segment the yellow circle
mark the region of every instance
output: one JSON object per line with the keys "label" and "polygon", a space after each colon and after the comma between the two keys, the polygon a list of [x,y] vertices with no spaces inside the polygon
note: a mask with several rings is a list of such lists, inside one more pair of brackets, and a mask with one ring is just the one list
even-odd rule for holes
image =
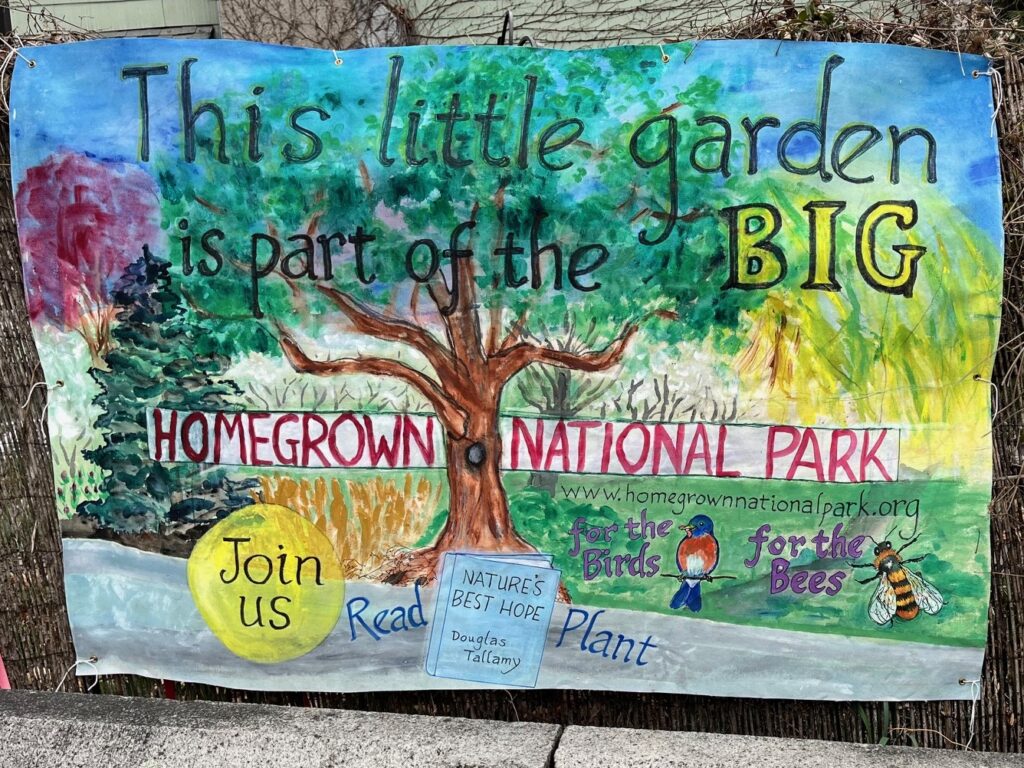
{"label": "yellow circle", "polygon": [[197,543],[186,565],[189,585],[197,609],[214,634],[236,655],[256,662],[273,663],[296,658],[313,650],[330,634],[340,616],[344,600],[344,579],[340,563],[328,538],[308,520],[282,505],[255,504],[236,511],[209,530]]}

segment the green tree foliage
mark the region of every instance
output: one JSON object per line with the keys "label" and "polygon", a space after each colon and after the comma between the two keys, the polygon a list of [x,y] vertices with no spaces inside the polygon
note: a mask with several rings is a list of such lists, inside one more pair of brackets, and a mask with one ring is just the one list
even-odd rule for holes
{"label": "green tree foliage", "polygon": [[[394,164],[379,163],[377,141],[385,127],[380,97],[387,73],[372,82],[338,84],[293,73],[262,78],[260,161],[249,159],[246,107],[254,98],[242,92],[217,95],[226,117],[227,165],[216,161],[217,131],[200,133],[197,163],[183,165],[173,153],[158,175],[168,230],[186,221],[194,260],[214,264],[198,247],[201,234],[217,227],[224,236],[210,241],[226,261],[215,275],[183,274],[186,297],[201,315],[215,315],[227,323],[219,334],[249,351],[274,352],[278,324],[315,339],[325,327],[347,329],[347,317],[317,290],[319,281],[287,278],[282,269],[286,254],[302,245],[296,236],[354,232],[358,225],[377,238],[366,246],[366,272],[375,275],[372,284],[358,280],[350,245],[334,245],[334,273],[328,283],[364,303],[446,333],[427,290],[408,275],[406,252],[415,239],[431,238],[442,252],[455,225],[472,219],[477,225],[460,243],[472,248],[482,330],[502,339],[509,333],[556,343],[569,328],[600,320],[590,339],[595,350],[615,340],[626,325],[640,324],[647,340],[703,339],[709,332],[737,325],[743,309],[759,304],[759,296],[721,289],[727,254],[718,209],[735,201],[737,185],[755,198],[760,180],[719,179],[692,169],[684,157],[642,168],[630,153],[629,138],[648,118],[670,113],[679,129],[679,147],[688,147],[713,131],[695,120],[714,109],[721,89],[713,73],[700,76],[681,90],[672,90],[658,77],[656,54],[638,64],[634,50],[554,61],[522,48],[487,57],[463,50],[407,53],[388,145]],[[490,92],[499,96],[487,154],[510,158],[501,168],[483,161],[478,120],[463,119],[453,128],[452,151],[474,162],[459,168],[444,163],[441,155],[451,94],[461,93],[461,113],[471,116],[484,112]],[[266,232],[281,239],[281,264],[257,281],[263,323],[252,319],[250,234]],[[580,138],[546,158],[552,164],[572,163],[562,171],[539,166],[539,135],[559,119],[582,119],[586,127]],[[301,164],[284,157],[282,146],[295,153],[309,149],[288,127],[290,110],[300,104],[319,104],[330,120],[307,112],[302,123],[317,133],[322,146],[317,160]],[[568,286],[565,274],[572,250],[591,243],[607,247],[608,259],[582,282],[602,286],[586,293]],[[493,253],[510,233],[526,252],[513,258],[517,275],[532,278],[525,286],[509,287],[504,278],[504,261]],[[635,151],[647,160],[665,153],[670,141],[666,121],[641,133]],[[530,274],[530,238],[535,225],[539,246],[556,245],[562,250],[560,288],[556,290],[553,251],[541,254],[538,287]],[[527,98],[527,73],[537,77],[525,169],[519,165],[520,128]],[[671,222],[669,165],[678,165],[675,221]],[[656,245],[639,245],[641,230],[653,239],[672,222],[672,235]],[[424,247],[413,256],[414,269],[425,271],[430,257]],[[261,267],[270,257],[269,243],[260,240],[256,260]],[[709,166],[721,146],[709,144],[701,156]],[[451,261],[442,254],[440,271],[450,283]],[[298,253],[288,264],[293,272],[309,259]],[[413,127],[409,111],[419,111],[419,126]],[[412,132],[416,148],[410,156],[406,150]],[[323,277],[319,244],[314,261]],[[430,160],[413,166],[407,158]]]}

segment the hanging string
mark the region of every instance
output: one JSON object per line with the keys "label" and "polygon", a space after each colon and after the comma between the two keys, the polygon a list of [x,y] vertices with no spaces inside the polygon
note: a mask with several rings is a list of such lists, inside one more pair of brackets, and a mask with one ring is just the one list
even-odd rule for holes
{"label": "hanging string", "polygon": [[28,406],[35,391],[39,387],[45,387],[48,392],[51,392],[64,386],[63,380],[57,380],[55,384],[51,386],[47,385],[45,381],[36,381],[30,388],[25,401],[20,407],[21,410],[25,410]]}
{"label": "hanging string", "polygon": [[981,680],[971,680],[962,678],[958,681],[960,685],[971,685],[971,709],[969,721],[969,736],[967,741],[963,746],[965,751],[969,750],[975,735],[975,722],[977,706],[981,693]]}
{"label": "hanging string", "polygon": [[[64,384],[63,380],[57,380],[53,386],[47,385],[45,381],[36,381],[30,388],[25,401],[20,407],[21,410],[26,410],[37,388],[44,387],[49,392],[62,388]],[[49,405],[49,398],[43,406],[39,421],[41,427],[44,425]]]}
{"label": "hanging string", "polygon": [[36,63],[33,59],[28,58],[18,50],[18,48],[14,46],[7,40],[3,38],[0,38],[0,44],[1,44],[8,48],[11,53],[26,62],[29,68],[36,68]]}
{"label": "hanging string", "polygon": [[989,385],[992,391],[993,406],[992,415],[992,419],[994,420],[999,411],[999,393],[998,386],[992,381],[981,377],[980,374],[976,374],[972,377],[975,382],[985,383]]}
{"label": "hanging string", "polygon": [[509,698],[511,706],[517,722],[521,722],[518,711],[515,704],[515,700],[513,695],[510,690],[504,688],[504,691]]}
{"label": "hanging string", "polygon": [[972,70],[972,76],[976,79],[979,77],[988,77],[992,79],[993,87],[993,91],[994,107],[991,119],[990,132],[990,136],[994,137],[996,134],[997,119],[1003,103],[1003,85],[1001,72],[990,65],[988,70],[984,71],[978,70]]}
{"label": "hanging string", "polygon": [[[26,62],[29,68],[35,68],[36,64],[34,60],[26,58],[17,47],[11,44],[7,38],[0,38],[0,42],[7,48],[7,52],[0,64],[0,80],[6,81],[7,77],[7,73],[14,59],[19,58]],[[0,103],[6,113],[10,113],[10,108],[6,92],[6,88],[0,91]]]}
{"label": "hanging string", "polygon": [[87,659],[80,659],[75,661],[66,671],[54,691],[60,693],[69,675],[81,665],[87,665],[92,667],[94,678],[93,682],[86,690],[90,692],[98,685],[99,677],[99,673],[97,665],[98,657],[92,656]]}

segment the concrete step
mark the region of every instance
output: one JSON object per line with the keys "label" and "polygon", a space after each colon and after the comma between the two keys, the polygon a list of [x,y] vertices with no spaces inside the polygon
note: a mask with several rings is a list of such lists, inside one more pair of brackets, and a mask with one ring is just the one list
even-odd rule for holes
{"label": "concrete step", "polygon": [[740,766],[754,768],[961,768],[1024,768],[1024,756],[990,753],[854,744],[824,741],[681,732],[569,726],[563,733],[555,755],[555,768],[715,768]]}
{"label": "concrete step", "polygon": [[649,768],[748,766],[752,768],[822,768],[836,766],[868,768],[1024,768],[1024,756],[860,745],[830,742],[693,733],[517,723],[338,710],[313,709],[22,691],[0,691],[0,767],[5,768],[241,768],[249,766],[272,768],[417,768],[421,766],[541,768]]}
{"label": "concrete step", "polygon": [[251,766],[271,768],[366,768],[440,766],[546,768],[562,728],[558,725],[496,722],[466,719],[258,705],[176,701],[94,695],[0,691],[0,767],[5,768],[42,768],[74,766],[85,768],[244,768]]}

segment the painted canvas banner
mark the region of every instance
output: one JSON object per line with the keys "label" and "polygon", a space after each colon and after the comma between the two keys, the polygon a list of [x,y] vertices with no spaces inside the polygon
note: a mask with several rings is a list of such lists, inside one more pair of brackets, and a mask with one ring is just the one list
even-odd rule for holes
{"label": "painted canvas banner", "polygon": [[1002,299],[1001,195],[990,81],[982,58],[890,46],[730,41],[570,52],[506,47],[431,47],[333,52],[224,41],[108,40],[36,48],[15,70],[12,98],[13,173],[28,309],[50,392],[47,415],[64,545],[68,604],[77,651],[100,670],[255,689],[336,691],[479,687],[564,687],[814,699],[968,699],[984,658],[989,590],[990,384]]}

